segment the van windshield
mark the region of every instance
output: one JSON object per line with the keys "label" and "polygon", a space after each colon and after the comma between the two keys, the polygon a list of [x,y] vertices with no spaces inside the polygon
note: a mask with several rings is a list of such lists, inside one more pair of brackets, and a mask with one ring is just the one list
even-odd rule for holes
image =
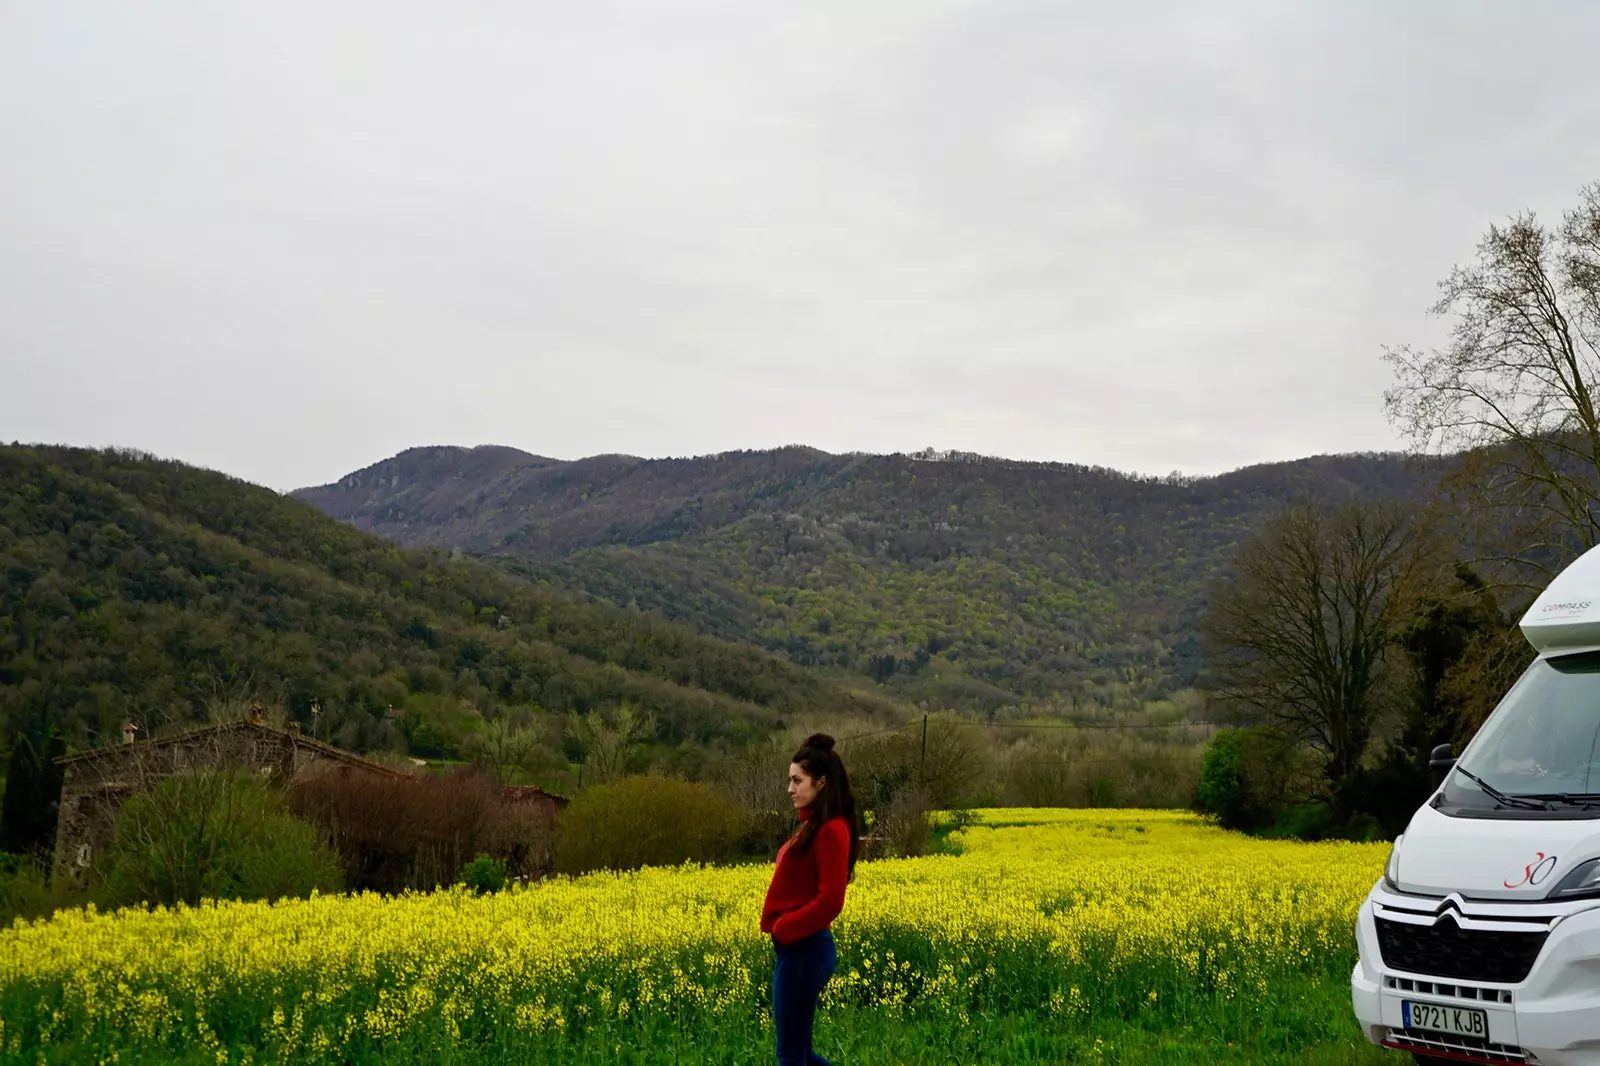
{"label": "van windshield", "polygon": [[1460,772],[1450,774],[1443,799],[1448,804],[1475,808],[1600,806],[1600,767],[1595,762],[1600,753],[1600,650],[1543,659],[1532,664],[1505,697],[1457,765]]}

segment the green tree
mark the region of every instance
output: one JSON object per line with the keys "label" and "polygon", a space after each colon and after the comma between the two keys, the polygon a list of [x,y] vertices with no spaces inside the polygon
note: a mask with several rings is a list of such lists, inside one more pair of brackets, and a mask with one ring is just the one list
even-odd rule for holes
{"label": "green tree", "polygon": [[8,760],[3,804],[0,808],[0,852],[21,853],[33,851],[36,834],[37,814],[35,807],[37,800],[37,779],[39,772],[39,759],[31,742],[26,735],[19,734],[14,738]]}
{"label": "green tree", "polygon": [[1453,588],[1424,600],[1416,617],[1401,635],[1401,644],[1411,661],[1416,689],[1397,745],[1420,780],[1427,780],[1429,755],[1436,744],[1460,742],[1469,737],[1476,723],[1467,720],[1457,695],[1448,682],[1477,639],[1503,631],[1507,623],[1490,588],[1469,565],[1460,562],[1455,566]]}
{"label": "green tree", "polygon": [[471,701],[446,695],[417,694],[410,699],[401,720],[411,750],[418,754],[434,757],[450,758],[464,753],[465,742],[485,726],[483,714]]}
{"label": "green tree", "polygon": [[451,756],[480,723],[460,709],[463,699],[490,720],[538,703],[557,715],[630,702],[662,724],[660,739],[667,744],[735,742],[776,732],[775,721],[791,710],[890,712],[889,700],[860,694],[747,644],[729,645],[645,614],[629,615],[437,550],[408,551],[320,514],[312,506],[216,473],[124,452],[0,446],[0,701],[0,739],[24,731],[38,748],[58,729],[78,748],[104,742],[107,729],[133,717],[150,730],[155,709],[172,728],[240,715],[240,701],[260,700],[324,740],[359,751],[396,749],[412,729],[420,747]]}
{"label": "green tree", "polygon": [[5,791],[0,807],[0,851],[45,857],[54,842],[63,772],[54,760],[66,753],[65,742],[59,735],[51,736],[42,756],[24,734],[17,734],[9,757]]}

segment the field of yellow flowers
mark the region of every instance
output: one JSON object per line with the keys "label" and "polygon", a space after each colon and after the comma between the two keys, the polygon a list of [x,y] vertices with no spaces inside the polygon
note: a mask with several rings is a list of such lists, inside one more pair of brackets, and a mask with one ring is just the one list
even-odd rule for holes
{"label": "field of yellow flowers", "polygon": [[[477,898],[459,889],[394,898],[360,896],[108,914],[76,910],[0,932],[0,1062],[631,1062],[770,1062],[771,1031],[766,999],[772,949],[756,926],[769,866],[588,875]],[[836,929],[839,973],[825,994],[818,1049],[841,1062],[1278,1061],[1384,1061],[1360,1045],[1346,997],[1355,909],[1385,862],[1386,846],[1255,841],[1223,832],[1177,812],[990,810],[950,837],[958,853],[862,864]]]}

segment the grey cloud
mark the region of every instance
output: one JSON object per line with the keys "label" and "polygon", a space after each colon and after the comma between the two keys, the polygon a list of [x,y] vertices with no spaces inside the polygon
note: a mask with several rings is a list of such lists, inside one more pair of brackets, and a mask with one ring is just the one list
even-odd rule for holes
{"label": "grey cloud", "polygon": [[1380,344],[1437,335],[1424,313],[1436,281],[1490,221],[1527,206],[1554,213],[1600,173],[1600,83],[1585,52],[1600,24],[1590,4],[1361,4],[729,3],[213,5],[13,4],[0,18],[0,437],[138,445],[286,488],[326,480],[411,444],[501,442],[560,457],[619,450],[655,456],[802,442],[833,450],[944,447],[1153,470],[1209,471],[1314,452],[1396,446],[1381,413]]}

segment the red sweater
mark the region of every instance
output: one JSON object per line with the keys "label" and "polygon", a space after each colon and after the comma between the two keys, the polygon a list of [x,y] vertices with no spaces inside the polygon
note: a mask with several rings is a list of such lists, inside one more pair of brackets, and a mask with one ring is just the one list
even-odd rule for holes
{"label": "red sweater", "polygon": [[782,944],[791,944],[827,928],[842,909],[849,872],[849,826],[843,817],[834,817],[820,827],[809,849],[803,853],[796,851],[794,840],[785,843],[778,853],[774,875],[763,905],[761,929]]}

